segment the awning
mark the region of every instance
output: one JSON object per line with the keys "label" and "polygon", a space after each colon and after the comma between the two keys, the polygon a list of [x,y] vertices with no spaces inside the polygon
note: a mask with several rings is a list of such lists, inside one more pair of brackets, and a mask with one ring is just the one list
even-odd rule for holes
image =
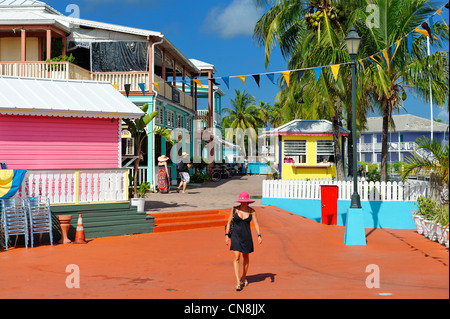
{"label": "awning", "polygon": [[139,118],[144,114],[142,110],[125,97],[108,82],[83,81],[69,80],[56,80],[32,78],[10,77],[0,76],[0,115],[23,115],[46,116],[73,117],[102,118]]}

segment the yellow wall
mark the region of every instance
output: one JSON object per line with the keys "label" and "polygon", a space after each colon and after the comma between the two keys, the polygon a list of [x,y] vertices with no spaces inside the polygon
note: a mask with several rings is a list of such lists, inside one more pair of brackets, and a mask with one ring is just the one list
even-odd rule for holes
{"label": "yellow wall", "polygon": [[[17,61],[21,61],[21,40],[20,36],[15,38],[0,38],[0,61],[13,62]],[[26,45],[26,61],[38,61],[38,38],[27,38]]]}
{"label": "yellow wall", "polygon": [[[328,168],[328,175],[326,168],[312,168],[308,167],[302,168],[295,168],[289,164],[284,164],[284,143],[282,142],[282,158],[280,159],[282,164],[282,179],[307,179],[330,178],[336,178],[336,169],[334,165]],[[282,136],[282,141],[286,140],[307,140],[307,165],[317,165],[316,144],[316,140],[331,140],[334,138],[331,136],[304,136],[299,135],[295,136]],[[342,137],[341,139],[341,146],[342,144]]]}

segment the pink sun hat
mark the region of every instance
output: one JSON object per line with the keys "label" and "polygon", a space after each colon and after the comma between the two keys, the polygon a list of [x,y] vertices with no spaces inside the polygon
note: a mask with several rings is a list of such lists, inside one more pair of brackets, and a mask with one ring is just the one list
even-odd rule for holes
{"label": "pink sun hat", "polygon": [[247,192],[243,192],[239,195],[239,199],[235,202],[244,203],[253,203],[256,201],[250,200],[250,197],[248,193]]}

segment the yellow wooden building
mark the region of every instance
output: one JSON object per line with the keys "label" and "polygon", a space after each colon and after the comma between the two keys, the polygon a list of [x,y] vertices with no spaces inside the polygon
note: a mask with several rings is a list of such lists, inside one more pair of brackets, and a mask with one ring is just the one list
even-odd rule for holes
{"label": "yellow wooden building", "polygon": [[[333,138],[332,123],[326,120],[295,120],[264,134],[266,137],[270,137],[275,148],[275,161],[278,167],[279,177],[286,180],[300,179],[336,178],[336,174],[334,146]],[[340,145],[343,155],[345,159],[344,140],[351,132],[340,126]]]}

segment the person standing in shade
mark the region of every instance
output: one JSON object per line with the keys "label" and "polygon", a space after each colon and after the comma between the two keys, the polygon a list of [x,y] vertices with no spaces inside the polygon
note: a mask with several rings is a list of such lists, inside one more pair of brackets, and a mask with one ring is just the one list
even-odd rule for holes
{"label": "person standing in shade", "polygon": [[182,188],[182,193],[185,194],[186,188],[188,183],[189,185],[190,181],[190,176],[189,172],[191,167],[191,165],[189,162],[189,157],[188,155],[185,151],[182,155],[182,159],[181,160],[177,165],[177,169],[180,175],[181,180],[180,184],[177,189],[178,194]]}
{"label": "person standing in shade", "polygon": [[[255,210],[248,205],[255,202],[249,199],[249,193],[242,192],[236,202],[240,203],[240,206],[234,207],[230,216],[226,227],[225,242],[227,246],[231,240],[230,250],[234,253],[233,265],[237,282],[236,287],[236,291],[240,291],[249,284],[246,278],[249,266],[249,254],[254,252],[253,242],[250,224],[253,220],[258,236],[258,241],[260,245],[262,242],[262,237],[260,231],[259,224],[256,215]],[[242,254],[243,260],[243,272],[242,277],[239,276],[240,264],[240,258]],[[230,235],[230,228],[233,221],[233,228]]]}

